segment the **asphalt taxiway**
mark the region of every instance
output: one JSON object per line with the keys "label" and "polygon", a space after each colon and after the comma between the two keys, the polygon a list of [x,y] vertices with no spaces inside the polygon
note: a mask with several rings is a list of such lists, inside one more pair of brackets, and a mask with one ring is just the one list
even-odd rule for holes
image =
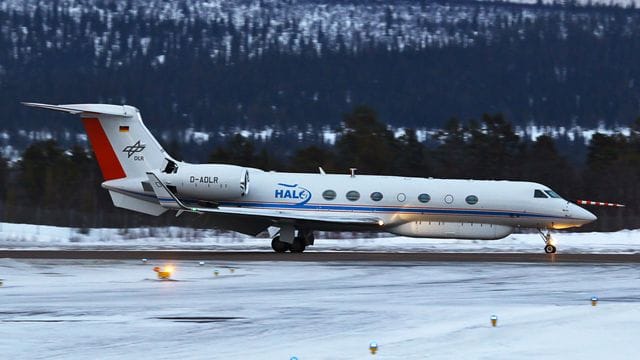
{"label": "asphalt taxiway", "polygon": [[578,253],[537,254],[533,253],[461,253],[411,252],[343,252],[339,251],[315,252],[311,251],[300,254],[247,251],[212,251],[140,250],[0,250],[0,258],[29,259],[85,259],[130,260],[146,258],[151,259],[188,260],[239,261],[298,262],[486,262],[509,263],[544,263],[551,262],[574,263],[640,263],[640,253],[626,254]]}

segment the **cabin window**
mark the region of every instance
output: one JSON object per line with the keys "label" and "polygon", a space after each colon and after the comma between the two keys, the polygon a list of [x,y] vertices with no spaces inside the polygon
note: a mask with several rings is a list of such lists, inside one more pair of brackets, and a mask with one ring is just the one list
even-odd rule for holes
{"label": "cabin window", "polygon": [[477,204],[478,200],[478,197],[474,195],[470,195],[466,197],[465,200],[469,205],[473,205]]}
{"label": "cabin window", "polygon": [[536,189],[534,192],[534,198],[548,198],[548,197],[542,190]]}
{"label": "cabin window", "polygon": [[326,200],[330,201],[335,199],[336,197],[337,196],[335,191],[331,190],[325,190],[322,194],[323,198]]}
{"label": "cabin window", "polygon": [[545,190],[546,193],[552,198],[561,198],[558,194],[551,190]]}
{"label": "cabin window", "polygon": [[370,196],[373,201],[379,201],[383,199],[383,194],[379,192],[372,192]]}
{"label": "cabin window", "polygon": [[357,201],[360,197],[360,196],[359,192],[353,190],[346,193],[346,198],[350,201]]}
{"label": "cabin window", "polygon": [[431,199],[430,195],[425,193],[423,193],[418,196],[418,200],[423,203],[428,203]]}

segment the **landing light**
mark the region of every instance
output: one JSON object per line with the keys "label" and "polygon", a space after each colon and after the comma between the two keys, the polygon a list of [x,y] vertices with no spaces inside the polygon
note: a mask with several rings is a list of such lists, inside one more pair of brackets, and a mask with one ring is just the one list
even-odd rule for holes
{"label": "landing light", "polygon": [[378,224],[379,226],[383,226],[384,225],[384,221],[382,220],[378,220]]}

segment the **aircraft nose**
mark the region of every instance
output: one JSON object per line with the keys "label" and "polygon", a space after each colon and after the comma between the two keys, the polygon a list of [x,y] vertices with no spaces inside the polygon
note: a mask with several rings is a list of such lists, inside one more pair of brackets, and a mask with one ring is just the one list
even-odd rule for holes
{"label": "aircraft nose", "polygon": [[573,218],[582,222],[585,224],[588,223],[595,221],[597,218],[594,214],[583,208],[574,204],[573,203],[571,214],[572,212],[572,218]]}

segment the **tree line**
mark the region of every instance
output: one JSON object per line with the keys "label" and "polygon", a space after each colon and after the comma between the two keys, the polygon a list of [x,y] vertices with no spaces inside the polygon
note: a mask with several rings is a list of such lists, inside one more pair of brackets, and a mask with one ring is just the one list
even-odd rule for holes
{"label": "tree line", "polygon": [[[544,134],[532,142],[517,135],[511,123],[501,114],[485,114],[479,120],[461,121],[452,117],[434,137],[436,146],[428,146],[418,140],[414,131],[408,129],[397,138],[371,108],[360,106],[344,115],[335,145],[301,145],[288,156],[271,151],[265,145],[237,134],[210,151],[209,162],[234,164],[268,170],[300,172],[318,172],[318,166],[331,173],[347,173],[353,166],[362,174],[449,178],[520,180],[539,182],[549,186],[568,200],[586,199],[623,203],[628,206],[623,209],[599,208],[592,209],[600,219],[585,230],[608,230],[640,227],[640,129],[640,120],[636,121],[629,136],[595,134],[592,139],[582,165],[574,164],[557,151],[555,139]],[[54,141],[33,142],[23,153],[21,160],[9,167],[5,159],[0,160],[0,194],[1,214],[4,221],[59,225],[78,227],[126,227],[148,225],[172,225],[208,227],[207,217],[189,214],[176,218],[171,214],[156,218],[114,208],[106,191],[100,188],[102,177],[91,152],[77,145],[65,150]],[[179,156],[179,148],[174,144],[171,148],[174,156]]]}

